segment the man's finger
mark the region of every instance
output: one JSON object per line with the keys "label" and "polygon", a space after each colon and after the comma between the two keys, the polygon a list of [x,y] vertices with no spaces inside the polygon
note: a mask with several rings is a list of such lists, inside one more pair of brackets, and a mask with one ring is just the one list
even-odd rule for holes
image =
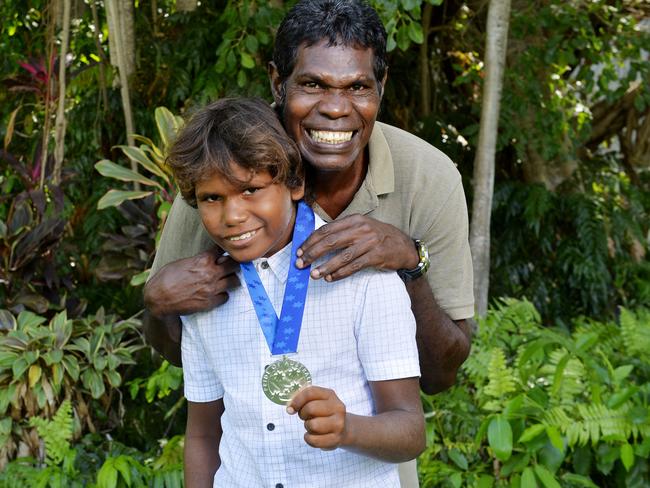
{"label": "man's finger", "polygon": [[335,281],[351,275],[366,267],[377,267],[380,263],[372,261],[372,254],[370,249],[366,249],[366,246],[352,246],[333,256],[327,261],[311,270],[311,277],[314,279],[325,278],[329,281]]}
{"label": "man's finger", "polygon": [[300,264],[306,265],[310,264],[322,256],[337,249],[350,245],[355,239],[354,232],[354,228],[347,217],[342,220],[330,223],[314,231],[300,247],[298,253]]}

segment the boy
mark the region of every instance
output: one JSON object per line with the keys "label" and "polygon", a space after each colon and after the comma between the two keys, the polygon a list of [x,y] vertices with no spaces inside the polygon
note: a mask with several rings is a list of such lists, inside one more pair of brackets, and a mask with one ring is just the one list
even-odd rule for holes
{"label": "boy", "polygon": [[238,276],[245,285],[232,290],[226,303],[214,310],[183,317],[182,351],[188,412],[185,451],[185,478],[187,488],[215,486],[234,487],[399,486],[396,463],[415,458],[424,448],[424,424],[419,395],[419,369],[415,336],[415,325],[405,287],[395,273],[364,270],[347,279],[336,283],[309,279],[309,270],[295,267],[296,249],[321,221],[304,202],[304,177],[298,149],[284,131],[273,110],[263,100],[222,99],[199,111],[178,135],[168,159],[186,202],[197,207],[204,227],[213,240],[242,266]]}

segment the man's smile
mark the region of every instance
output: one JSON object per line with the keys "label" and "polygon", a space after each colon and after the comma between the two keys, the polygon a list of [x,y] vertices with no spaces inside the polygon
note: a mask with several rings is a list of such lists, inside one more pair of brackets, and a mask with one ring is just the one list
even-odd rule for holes
{"label": "man's smile", "polygon": [[317,143],[334,144],[338,144],[350,141],[356,131],[333,131],[317,130],[309,129],[308,133],[312,140]]}

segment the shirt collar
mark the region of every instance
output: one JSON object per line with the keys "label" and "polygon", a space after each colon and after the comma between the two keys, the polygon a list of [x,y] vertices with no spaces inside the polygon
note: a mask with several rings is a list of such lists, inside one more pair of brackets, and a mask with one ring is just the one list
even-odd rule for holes
{"label": "shirt collar", "polygon": [[[291,256],[292,242],[290,242],[279,251],[269,257],[264,257],[253,260],[253,263],[258,273],[262,272],[263,268],[262,262],[268,262],[268,268],[274,275],[279,282],[286,283],[291,262]],[[315,214],[315,230],[326,223],[319,216]]]}

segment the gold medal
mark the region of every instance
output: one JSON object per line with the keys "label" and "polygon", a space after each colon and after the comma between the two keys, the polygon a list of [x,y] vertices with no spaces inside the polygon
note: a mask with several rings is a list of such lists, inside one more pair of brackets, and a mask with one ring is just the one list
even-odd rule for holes
{"label": "gold medal", "polygon": [[281,405],[285,405],[300,388],[311,384],[311,375],[306,367],[301,363],[283,356],[281,360],[275,362],[267,366],[262,377],[262,388],[266,396],[275,403]]}

